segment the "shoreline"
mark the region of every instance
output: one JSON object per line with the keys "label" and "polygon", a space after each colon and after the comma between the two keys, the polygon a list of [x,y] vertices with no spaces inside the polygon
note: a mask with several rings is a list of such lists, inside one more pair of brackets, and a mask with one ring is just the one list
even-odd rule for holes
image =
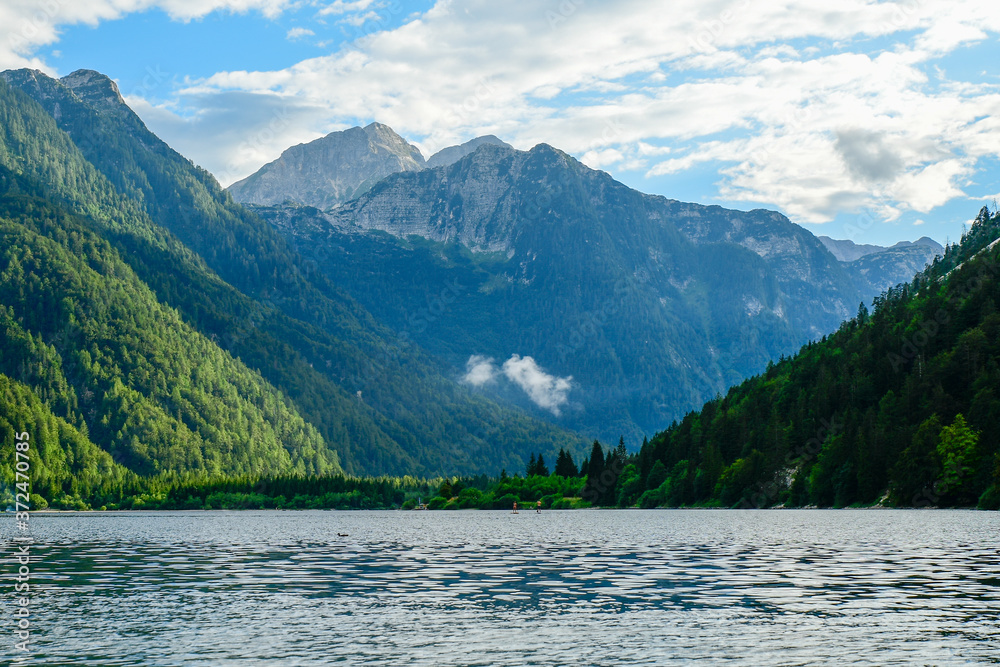
{"label": "shoreline", "polygon": [[[511,514],[509,509],[494,509],[474,508],[427,510],[404,510],[400,508],[234,508],[200,509],[120,509],[68,510],[47,508],[43,510],[29,510],[30,515],[84,515],[107,514],[242,512],[420,512],[431,512],[437,514],[446,514],[460,512],[495,512]],[[981,509],[975,506],[953,507],[892,507],[875,505],[860,507],[815,507],[728,508],[722,507],[668,507],[646,508],[595,507],[577,508],[543,509],[542,513],[592,511],[702,511],[749,512],[792,511],[919,511],[966,511],[991,512],[997,510]],[[16,512],[4,510],[0,515],[14,516]],[[537,514],[533,511],[525,511],[518,514]]]}

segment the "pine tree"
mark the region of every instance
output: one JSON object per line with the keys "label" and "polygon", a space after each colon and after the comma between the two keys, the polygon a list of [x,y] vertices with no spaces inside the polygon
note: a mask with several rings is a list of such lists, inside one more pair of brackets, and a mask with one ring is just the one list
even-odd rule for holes
{"label": "pine tree", "polygon": [[603,448],[599,441],[595,440],[592,447],[591,455],[589,459],[589,464],[587,469],[588,483],[592,480],[599,480],[601,474],[605,468],[605,458]]}
{"label": "pine tree", "polygon": [[550,473],[544,461],[543,455],[539,454],[536,464],[535,471],[535,475],[547,477]]}
{"label": "pine tree", "polygon": [[571,454],[567,453],[564,449],[560,448],[554,471],[555,475],[569,478],[578,476],[579,472],[572,458]]}

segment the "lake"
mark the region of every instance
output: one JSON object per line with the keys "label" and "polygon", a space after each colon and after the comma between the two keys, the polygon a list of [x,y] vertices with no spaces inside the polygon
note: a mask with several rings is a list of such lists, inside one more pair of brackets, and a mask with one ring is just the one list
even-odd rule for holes
{"label": "lake", "polygon": [[[632,511],[575,511],[351,512],[154,512],[33,515],[32,657],[24,665],[609,665],[723,664],[728,665],[1000,665],[1000,513],[938,510],[666,510]],[[5,542],[2,664],[13,655],[13,518],[0,521]]]}

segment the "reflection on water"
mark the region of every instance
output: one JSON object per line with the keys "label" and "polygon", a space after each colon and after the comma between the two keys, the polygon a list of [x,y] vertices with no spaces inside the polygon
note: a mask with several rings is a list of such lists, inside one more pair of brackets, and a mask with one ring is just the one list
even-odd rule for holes
{"label": "reflection on water", "polygon": [[[697,659],[730,665],[905,665],[1000,664],[1000,513],[955,511],[577,511],[511,514],[500,512],[197,512],[34,516],[34,659],[20,664],[153,665],[612,665],[684,664]],[[11,558],[5,559],[5,609],[12,609]],[[11,658],[12,641],[3,639],[1,662]],[[5,544],[14,531],[12,521],[1,522]]]}

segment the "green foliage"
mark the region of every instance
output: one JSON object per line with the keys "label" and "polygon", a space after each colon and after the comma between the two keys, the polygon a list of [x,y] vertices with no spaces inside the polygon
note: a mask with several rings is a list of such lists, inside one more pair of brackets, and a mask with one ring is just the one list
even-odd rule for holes
{"label": "green foliage", "polygon": [[645,484],[646,488],[655,489],[662,485],[666,480],[668,472],[662,461],[657,460],[650,471]]}
{"label": "green foliage", "polygon": [[1000,485],[993,485],[983,493],[978,502],[978,508],[985,510],[1000,510]]}
{"label": "green foliage", "polygon": [[18,481],[15,477],[15,434],[27,434],[32,508],[43,509],[51,502],[68,496],[73,499],[97,497],[122,491],[140,482],[138,477],[113,461],[109,455],[98,447],[64,418],[56,416],[31,388],[0,373],[0,484],[9,490]]}
{"label": "green foliage", "polygon": [[936,453],[939,459],[942,472],[940,483],[940,494],[945,495],[950,494],[962,497],[972,481],[979,437],[978,433],[969,428],[963,415],[959,412],[951,425],[941,429],[936,448]]}
{"label": "green foliage", "polygon": [[427,507],[430,510],[436,510],[443,509],[448,503],[448,499],[441,496],[438,496],[433,498],[428,502]]}
{"label": "green foliage", "polygon": [[49,202],[18,193],[13,176],[0,168],[0,327],[0,371],[22,379],[48,399],[51,405],[127,468],[146,476],[160,471],[224,473],[298,470],[306,474],[339,471],[336,454],[329,450],[321,437],[272,386],[183,322],[174,311],[163,306],[106,242],[89,230],[86,223]]}

